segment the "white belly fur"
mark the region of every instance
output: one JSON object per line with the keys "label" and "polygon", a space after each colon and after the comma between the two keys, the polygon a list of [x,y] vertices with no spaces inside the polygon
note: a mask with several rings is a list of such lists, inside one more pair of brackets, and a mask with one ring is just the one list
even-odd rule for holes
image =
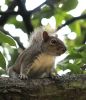
{"label": "white belly fur", "polygon": [[55,57],[54,57],[43,53],[39,55],[32,65],[31,68],[32,69],[35,71],[39,70],[40,68],[40,71],[45,71],[49,72],[54,66],[54,61]]}

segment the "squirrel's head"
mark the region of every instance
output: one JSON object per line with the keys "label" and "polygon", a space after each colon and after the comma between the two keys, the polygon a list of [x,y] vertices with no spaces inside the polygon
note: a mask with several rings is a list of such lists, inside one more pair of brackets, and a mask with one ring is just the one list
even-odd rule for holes
{"label": "squirrel's head", "polygon": [[49,36],[47,32],[45,30],[43,33],[43,38],[42,47],[42,51],[45,53],[50,54],[48,55],[58,56],[62,54],[66,51],[66,48],[63,42],[56,36]]}

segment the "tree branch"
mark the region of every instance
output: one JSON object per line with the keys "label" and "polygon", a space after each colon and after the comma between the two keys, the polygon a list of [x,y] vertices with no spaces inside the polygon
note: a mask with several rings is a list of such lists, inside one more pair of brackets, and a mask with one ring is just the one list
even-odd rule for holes
{"label": "tree branch", "polygon": [[[13,10],[16,5],[16,4],[15,0],[13,0],[13,1],[9,7],[8,7],[7,11],[2,13],[3,12],[0,12],[2,15],[0,18],[0,25],[3,26],[11,15],[10,13],[13,13],[12,12]],[[7,12],[11,12],[9,13]]]}
{"label": "tree branch", "polygon": [[19,12],[20,14],[23,18],[24,23],[27,30],[28,34],[31,34],[29,33],[33,31],[33,27],[31,21],[31,15],[30,10],[28,13],[25,6],[25,5],[22,0],[16,0],[17,3],[19,8]]}
{"label": "tree branch", "polygon": [[65,26],[70,24],[78,20],[82,19],[86,19],[86,14],[83,14],[83,15],[76,17],[74,17],[66,21],[65,23],[58,27],[56,31],[57,31]]}
{"label": "tree branch", "polygon": [[11,11],[1,12],[0,10],[0,15],[2,15],[2,16],[6,14],[7,15],[18,15],[19,13],[20,12]]}
{"label": "tree branch", "polygon": [[5,97],[9,99],[6,100],[54,100],[60,99],[58,100],[86,100],[86,75],[68,75],[60,77],[59,77],[55,79],[48,78],[38,79],[21,80],[17,79],[5,78],[0,78],[0,94],[0,100],[5,100],[5,99],[1,99],[2,98],[4,97],[2,96],[7,96]]}
{"label": "tree branch", "polygon": [[41,7],[45,5],[47,2],[46,0],[45,2],[44,2],[36,8],[32,10],[31,9],[31,14],[33,14],[41,10]]}

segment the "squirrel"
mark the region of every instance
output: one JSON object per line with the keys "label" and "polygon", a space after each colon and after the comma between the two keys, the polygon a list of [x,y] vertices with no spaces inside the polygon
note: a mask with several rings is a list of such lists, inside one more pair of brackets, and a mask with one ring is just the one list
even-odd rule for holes
{"label": "squirrel", "polygon": [[52,76],[52,73],[56,71],[55,70],[54,65],[56,56],[60,56],[62,54],[66,51],[66,47],[62,41],[58,38],[59,37],[55,35],[55,36],[52,35],[48,32],[43,29],[37,29],[39,30],[35,30],[32,34],[30,38],[30,43],[29,47],[22,52],[18,57],[14,64],[13,66],[12,64],[12,66],[8,68],[8,71],[9,77],[16,78],[24,79],[33,78],[39,78],[48,76]]}

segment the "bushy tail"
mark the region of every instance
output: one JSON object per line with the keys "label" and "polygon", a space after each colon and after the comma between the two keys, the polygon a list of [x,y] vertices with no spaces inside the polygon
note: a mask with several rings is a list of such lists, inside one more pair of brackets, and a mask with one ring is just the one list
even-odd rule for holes
{"label": "bushy tail", "polygon": [[52,35],[53,32],[52,32],[48,30],[44,28],[46,27],[39,27],[41,28],[37,28],[34,30],[35,31],[31,33],[30,40],[30,44],[32,45],[36,43],[39,43],[40,41],[40,45],[43,39],[43,32],[46,31],[48,32],[48,35]]}

